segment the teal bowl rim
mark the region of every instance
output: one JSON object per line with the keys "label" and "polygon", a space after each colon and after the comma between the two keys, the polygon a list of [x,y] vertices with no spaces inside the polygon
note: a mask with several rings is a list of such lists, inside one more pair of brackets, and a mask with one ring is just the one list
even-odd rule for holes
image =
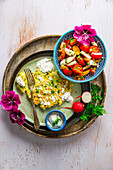
{"label": "teal bowl rim", "polygon": [[88,82],[94,79],[99,75],[100,75],[103,70],[104,70],[107,60],[107,51],[104,43],[102,39],[97,35],[96,35],[101,41],[104,47],[105,51],[105,57],[106,55],[105,61],[103,67],[98,73],[99,74],[94,75],[96,76],[91,77],[87,80],[74,80],[70,78],[69,77],[64,75],[58,66],[55,59],[56,55],[55,57],[55,52],[59,42],[65,35],[69,33],[74,31],[75,30],[71,30],[65,33],[60,37],[56,43],[56,46],[55,44],[53,55],[54,63],[57,69],[62,76],[66,79],[73,82],[78,83],[83,83]]}
{"label": "teal bowl rim", "polygon": [[[58,110],[51,110],[51,111],[47,113],[45,120],[45,121],[47,128],[51,130],[52,131],[59,131],[63,129],[65,127],[66,123],[66,117],[63,112],[62,112]],[[51,128],[48,124],[47,121],[47,119],[50,113],[52,113],[53,112],[58,112],[63,115],[64,119],[64,123],[63,124],[60,128],[56,129]]]}

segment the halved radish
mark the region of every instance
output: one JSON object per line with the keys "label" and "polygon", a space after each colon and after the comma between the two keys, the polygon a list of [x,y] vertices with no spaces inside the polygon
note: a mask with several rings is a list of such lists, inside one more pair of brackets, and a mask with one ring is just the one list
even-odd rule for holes
{"label": "halved radish", "polygon": [[89,103],[91,100],[91,93],[87,91],[85,91],[82,95],[75,98],[74,100],[79,99],[77,98],[82,98],[82,101],[85,103]]}
{"label": "halved radish", "polygon": [[82,96],[82,101],[85,103],[89,103],[91,100],[91,93],[87,91],[83,93]]}
{"label": "halved radish", "polygon": [[60,63],[61,67],[63,65],[65,65],[71,62],[75,59],[76,55],[74,55],[74,56],[63,59]]}
{"label": "halved radish", "polygon": [[75,52],[67,48],[65,48],[65,53],[69,56],[74,56],[75,54]]}
{"label": "halved radish", "polygon": [[85,57],[89,59],[91,59],[91,56],[87,53],[83,51],[79,52]]}
{"label": "halved radish", "polygon": [[68,64],[66,66],[70,68],[71,67],[75,65],[76,63],[77,65],[77,61],[73,61]]}
{"label": "halved radish", "polygon": [[92,58],[95,59],[101,59],[102,57],[102,53],[100,52],[94,53],[96,52],[92,52],[91,55]]}

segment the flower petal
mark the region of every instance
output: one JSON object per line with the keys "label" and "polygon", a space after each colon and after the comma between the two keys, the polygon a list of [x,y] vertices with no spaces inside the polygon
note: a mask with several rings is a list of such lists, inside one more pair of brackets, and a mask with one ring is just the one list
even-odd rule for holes
{"label": "flower petal", "polygon": [[84,31],[87,31],[91,29],[91,25],[83,25],[81,26]]}
{"label": "flower petal", "polygon": [[21,103],[20,99],[18,94],[15,94],[15,96],[13,98],[14,101],[19,104]]}
{"label": "flower petal", "polygon": [[20,110],[13,109],[10,113],[10,119],[12,123],[18,123],[20,125],[24,124],[25,120],[25,116],[24,113],[20,112],[22,111]]}
{"label": "flower petal", "polygon": [[75,26],[74,31],[75,31],[73,35],[74,37],[75,38],[76,38],[83,34],[83,30],[81,26]]}
{"label": "flower petal", "polygon": [[96,29],[91,29],[88,31],[88,35],[89,34],[92,36],[96,36],[97,34],[95,30]]}
{"label": "flower petal", "polygon": [[11,98],[12,100],[15,95],[15,93],[12,89],[12,91],[6,91],[6,97],[11,100]]}
{"label": "flower petal", "polygon": [[15,114],[11,113],[10,114],[10,119],[12,123],[17,123],[17,120]]}
{"label": "flower petal", "polygon": [[5,103],[9,102],[8,98],[4,95],[2,95],[1,100],[2,98],[1,102],[3,103]]}
{"label": "flower petal", "polygon": [[88,40],[89,38],[90,42],[94,42],[95,40],[90,34]]}
{"label": "flower petal", "polygon": [[19,121],[18,119],[16,123],[20,124],[18,125],[23,125],[25,122],[25,120],[19,119]]}

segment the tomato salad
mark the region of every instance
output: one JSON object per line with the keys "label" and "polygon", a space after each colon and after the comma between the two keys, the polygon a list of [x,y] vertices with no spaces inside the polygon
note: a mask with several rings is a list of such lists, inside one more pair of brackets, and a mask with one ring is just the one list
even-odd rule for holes
{"label": "tomato salad", "polygon": [[79,42],[78,42],[76,38],[72,37],[71,36],[70,40],[66,40],[62,42],[61,42],[59,50],[59,58],[60,68],[65,75],[68,76],[74,76],[74,79],[77,80],[85,80],[85,77],[90,74],[91,75],[93,75],[94,74],[96,70],[99,65],[99,63],[102,57],[102,53],[98,46],[99,45],[95,42],[91,42],[90,45],[83,45]]}

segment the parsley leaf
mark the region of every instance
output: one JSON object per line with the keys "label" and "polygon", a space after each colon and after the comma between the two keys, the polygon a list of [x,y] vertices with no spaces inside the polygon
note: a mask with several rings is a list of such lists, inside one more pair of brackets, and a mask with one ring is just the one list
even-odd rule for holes
{"label": "parsley leaf", "polygon": [[95,85],[96,84],[91,84],[91,92],[92,98],[89,104],[87,105],[86,110],[80,118],[81,119],[84,121],[88,122],[88,118],[89,118],[93,115],[102,116],[103,114],[107,114],[107,113],[104,108],[105,107],[101,105],[102,99],[103,101],[105,94],[104,96],[105,91],[103,88],[100,95],[100,90],[101,90],[99,86],[97,84]]}

